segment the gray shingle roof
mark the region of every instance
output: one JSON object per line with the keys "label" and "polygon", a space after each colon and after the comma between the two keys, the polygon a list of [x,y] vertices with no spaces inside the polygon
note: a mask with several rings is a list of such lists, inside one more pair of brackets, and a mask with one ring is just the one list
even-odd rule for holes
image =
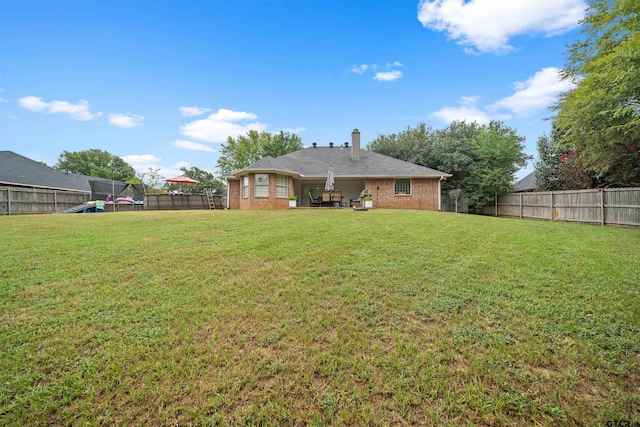
{"label": "gray shingle roof", "polygon": [[333,148],[327,147],[305,148],[276,158],[266,157],[247,167],[229,174],[235,178],[251,172],[264,172],[271,171],[298,175],[303,178],[312,178],[321,179],[325,178],[329,167],[333,168],[335,178],[389,178],[432,177],[449,177],[453,175],[439,171],[366,150],[360,150],[360,159],[354,161],[351,157],[351,147],[338,146]]}
{"label": "gray shingle roof", "polygon": [[274,171],[288,173],[294,175],[299,175],[299,173],[294,170],[290,170],[283,164],[279,161],[282,157],[277,158],[277,159],[270,156],[266,156],[255,163],[242,170],[247,170],[252,172],[269,171]]}
{"label": "gray shingle roof", "polygon": [[535,170],[527,175],[517,182],[514,186],[514,191],[518,192],[534,190],[537,185],[536,181]]}
{"label": "gray shingle roof", "polygon": [[91,192],[89,180],[100,179],[87,176],[54,169],[46,165],[15,153],[11,151],[0,151],[0,185],[14,185],[73,191]]}

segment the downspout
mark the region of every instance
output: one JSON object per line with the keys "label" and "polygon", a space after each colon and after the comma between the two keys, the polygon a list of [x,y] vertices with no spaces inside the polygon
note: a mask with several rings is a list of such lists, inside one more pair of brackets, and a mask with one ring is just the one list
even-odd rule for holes
{"label": "downspout", "polygon": [[[225,179],[227,191],[227,196],[225,202],[225,209],[229,210],[230,209],[229,184],[229,180],[227,179]],[[240,186],[240,190],[242,193],[242,183]],[[240,194],[240,197],[242,197],[242,194]]]}
{"label": "downspout", "polygon": [[438,211],[441,211],[441,182],[446,179],[444,176],[441,176],[438,182]]}

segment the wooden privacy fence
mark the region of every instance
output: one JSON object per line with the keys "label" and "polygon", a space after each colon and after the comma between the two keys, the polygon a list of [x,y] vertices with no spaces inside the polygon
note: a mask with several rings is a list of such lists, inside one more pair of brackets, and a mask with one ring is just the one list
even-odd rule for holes
{"label": "wooden privacy fence", "polygon": [[0,215],[28,214],[45,213],[53,213],[83,204],[90,200],[90,193],[70,192],[72,191],[25,188],[15,187],[0,187]]}
{"label": "wooden privacy fence", "polygon": [[[55,213],[87,203],[92,194],[69,191],[12,187],[0,187],[0,215],[30,214],[43,213]],[[109,204],[104,206],[107,212],[137,211],[146,210],[176,210],[199,209],[211,209],[206,195],[181,195],[159,194],[144,194],[144,204]],[[215,195],[222,205],[222,198]]]}
{"label": "wooden privacy fence", "polygon": [[628,188],[612,189],[599,189],[549,192],[515,193],[496,195],[495,204],[483,207],[482,213],[487,215],[576,222],[630,226],[640,226],[640,188]]}

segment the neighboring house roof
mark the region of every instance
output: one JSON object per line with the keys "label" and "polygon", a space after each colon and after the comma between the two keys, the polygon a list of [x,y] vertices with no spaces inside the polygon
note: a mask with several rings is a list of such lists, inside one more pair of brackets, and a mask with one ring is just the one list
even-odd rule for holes
{"label": "neighboring house roof", "polygon": [[87,192],[91,192],[89,180],[101,179],[54,169],[42,163],[30,159],[10,151],[0,151],[0,185],[8,185],[34,187],[52,189]]}
{"label": "neighboring house roof", "polygon": [[514,186],[514,191],[517,192],[531,191],[535,189],[537,185],[536,182],[535,170],[527,175],[517,182]]}
{"label": "neighboring house roof", "polygon": [[297,176],[304,179],[322,179],[326,178],[329,166],[333,168],[335,178],[377,178],[448,177],[453,175],[366,150],[360,150],[360,159],[351,159],[351,147],[337,146],[339,147],[309,147],[276,158],[266,157],[247,167],[233,172],[222,178],[229,179],[234,179],[249,173],[264,172],[275,172]]}

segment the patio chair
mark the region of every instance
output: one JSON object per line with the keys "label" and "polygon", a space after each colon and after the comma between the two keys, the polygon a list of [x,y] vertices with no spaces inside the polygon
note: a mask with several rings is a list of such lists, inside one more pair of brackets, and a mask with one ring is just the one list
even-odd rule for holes
{"label": "patio chair", "polygon": [[310,202],[310,206],[313,207],[318,207],[321,205],[321,201],[319,197],[313,197],[312,193],[309,190],[308,195],[309,193]]}
{"label": "patio chair", "polygon": [[95,204],[95,212],[106,212],[105,207],[105,201],[96,201]]}
{"label": "patio chair", "polygon": [[341,190],[334,190],[333,194],[332,195],[332,204],[337,204],[338,207],[341,207],[342,203],[342,199]]}
{"label": "patio chair", "polygon": [[323,206],[331,206],[331,192],[329,191],[323,191],[322,194],[322,199],[321,201]]}

